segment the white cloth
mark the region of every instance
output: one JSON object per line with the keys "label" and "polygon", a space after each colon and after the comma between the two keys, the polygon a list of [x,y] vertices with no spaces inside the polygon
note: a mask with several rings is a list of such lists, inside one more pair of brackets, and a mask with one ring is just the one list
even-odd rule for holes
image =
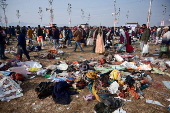
{"label": "white cloth", "polygon": [[119,86],[119,85],[116,81],[112,83],[108,88],[109,92],[112,94],[116,94],[118,90]]}

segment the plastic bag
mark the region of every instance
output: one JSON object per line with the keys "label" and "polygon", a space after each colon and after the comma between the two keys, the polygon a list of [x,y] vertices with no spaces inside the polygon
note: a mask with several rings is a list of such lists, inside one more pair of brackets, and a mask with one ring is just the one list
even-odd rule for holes
{"label": "plastic bag", "polygon": [[26,67],[13,67],[8,69],[12,72],[15,72],[20,74],[24,76],[26,79],[28,77],[27,72],[25,68]]}
{"label": "plastic bag", "polygon": [[114,56],[117,61],[122,62],[123,60],[123,59],[120,55],[116,54]]}
{"label": "plastic bag", "polygon": [[168,50],[168,46],[164,45],[163,45],[161,46],[160,47],[160,52],[167,52]]}
{"label": "plastic bag", "polygon": [[17,56],[18,54],[19,56],[22,51],[22,48],[19,46],[17,46],[16,52]]}
{"label": "plastic bag", "polygon": [[30,68],[34,67],[38,68],[42,68],[42,65],[40,63],[32,61],[26,61],[25,64],[26,65],[30,67]]}
{"label": "plastic bag", "polygon": [[149,51],[149,45],[148,44],[144,44],[143,48],[142,53],[148,53]]}
{"label": "plastic bag", "polygon": [[57,69],[62,70],[67,70],[68,66],[66,63],[64,63],[59,65],[58,64]]}
{"label": "plastic bag", "polygon": [[93,38],[87,38],[87,45],[93,45]]}

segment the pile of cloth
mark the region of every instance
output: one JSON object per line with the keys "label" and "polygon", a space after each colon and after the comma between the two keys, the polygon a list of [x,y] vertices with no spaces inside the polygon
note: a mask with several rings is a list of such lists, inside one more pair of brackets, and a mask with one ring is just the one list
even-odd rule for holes
{"label": "pile of cloth", "polygon": [[[168,67],[169,63],[169,61],[165,61],[152,58],[153,57],[142,59],[141,59],[137,56],[126,54],[128,55],[121,55],[117,54],[113,56],[109,54],[108,56],[100,56],[96,58],[92,58],[88,60],[79,61],[71,62],[60,61],[53,65],[48,66],[46,69],[50,70],[51,73],[48,79],[53,79],[50,81],[56,84],[59,83],[59,84],[65,82],[68,84],[69,88],[73,88],[74,90],[78,89],[82,89],[87,86],[91,94],[84,96],[84,99],[90,101],[88,100],[93,100],[94,98],[100,102],[94,108],[97,113],[98,106],[102,105],[105,106],[105,111],[111,110],[112,112],[119,107],[115,107],[115,109],[110,108],[106,105],[103,102],[107,100],[109,98],[114,98],[111,100],[115,100],[117,96],[118,97],[122,98],[132,97],[136,99],[144,98],[144,89],[148,88],[153,79],[150,75],[152,73],[165,74],[169,75],[167,74],[169,73],[165,72]],[[124,105],[121,99],[118,100],[120,100],[119,104],[115,104],[119,106],[120,106]],[[57,98],[57,102],[54,98],[53,100],[57,103],[63,104],[63,102],[59,102]],[[55,97],[53,94],[54,90],[54,88],[51,94],[53,98]],[[64,88],[66,92],[70,90]],[[68,98],[68,102],[67,104],[71,103],[70,102]],[[72,95],[72,93],[66,93],[71,95]],[[76,94],[75,91],[73,94]],[[57,94],[59,93],[54,93]]]}
{"label": "pile of cloth", "polygon": [[[144,98],[144,90],[149,87],[153,79],[150,75],[153,73],[166,75],[170,76],[170,74],[166,71],[170,66],[170,61],[166,61],[158,59],[155,59],[151,57],[143,59],[141,59],[137,56],[132,55],[128,54],[124,55],[114,54],[116,55],[107,54],[109,55],[102,55],[98,57],[89,59],[87,60],[70,62],[68,61],[59,61],[52,65],[46,67],[42,67],[40,63],[32,61],[21,62],[15,61],[11,63],[6,63],[6,65],[10,65],[8,71],[17,73],[23,75],[23,78],[28,78],[27,74],[33,74],[45,77],[49,80],[46,82],[42,82],[37,86],[35,90],[39,99],[43,99],[49,96],[51,96],[56,103],[65,105],[70,104],[71,100],[71,95],[78,94],[77,90],[84,89],[87,85],[87,87],[91,93],[83,98],[88,101],[95,99],[99,102],[94,108],[97,113],[101,113],[100,112],[99,106],[103,106],[103,113],[108,112],[109,113],[124,105],[124,102],[120,98],[124,98],[131,97],[138,99]],[[12,74],[14,75],[10,75],[11,79],[21,79],[20,75],[16,75]],[[1,62],[0,68],[4,66]]]}

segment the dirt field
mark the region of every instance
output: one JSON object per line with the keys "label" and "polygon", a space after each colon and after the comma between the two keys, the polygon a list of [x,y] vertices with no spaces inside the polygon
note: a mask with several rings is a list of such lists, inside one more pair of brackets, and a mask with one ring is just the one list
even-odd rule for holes
{"label": "dirt field", "polygon": [[[82,97],[90,93],[90,91],[86,88],[80,91],[78,95],[73,95],[72,97],[72,101],[69,105],[65,105],[55,104],[55,103],[52,99],[52,97],[48,97],[42,100],[38,99],[37,96],[36,92],[34,90],[35,88],[40,82],[45,81],[49,81],[49,79],[39,76],[37,76],[33,79],[27,80],[22,83],[21,86],[22,87],[24,96],[16,99],[14,99],[9,102],[0,102],[0,113],[94,113],[94,107],[98,102],[97,100],[89,101],[85,101]],[[168,75],[162,75],[153,74],[149,75],[153,78],[153,81],[149,81],[151,85],[147,88],[143,90],[145,98],[143,99],[139,99],[137,100],[133,98],[125,98],[132,101],[130,102],[126,102],[124,106],[122,108],[128,113],[168,113],[168,105],[170,105],[170,102],[166,101],[166,99],[170,98],[170,90],[163,85],[162,81],[170,81],[170,77],[166,76]],[[85,59],[90,59],[90,58],[99,56],[99,54],[91,53],[91,51],[92,47],[86,47],[84,48],[85,52],[83,54],[78,48],[77,52],[72,52],[74,48],[68,47],[70,48],[62,49],[65,53],[65,55],[60,59],[46,60],[48,59],[38,59],[34,57],[38,53],[32,52],[30,53],[31,59],[41,63],[43,66],[47,66],[55,63],[58,61],[62,60],[75,61]],[[152,57],[156,58],[159,56],[154,56],[151,54],[156,53],[157,53],[158,47],[158,45],[156,45],[150,44],[150,55],[147,57]],[[156,101],[158,101],[166,107],[164,107],[160,106],[147,103],[146,104],[146,99],[150,99]],[[140,55],[139,50],[139,44],[137,43],[135,44],[133,44],[133,45],[135,49],[134,55]],[[47,44],[46,43],[45,48],[45,49],[41,51],[41,54],[44,53],[52,47],[51,45]],[[15,57],[8,53],[7,56],[10,58]],[[170,73],[170,69],[168,69],[169,71]],[[14,45],[9,45],[12,46]]]}

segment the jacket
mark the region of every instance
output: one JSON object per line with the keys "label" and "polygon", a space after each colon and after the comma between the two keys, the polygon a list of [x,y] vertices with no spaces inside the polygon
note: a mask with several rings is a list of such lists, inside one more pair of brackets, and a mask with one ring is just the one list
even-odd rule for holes
{"label": "jacket", "polygon": [[145,28],[142,34],[141,41],[144,41],[144,43],[147,43],[149,39],[150,35],[150,30],[147,28]]}
{"label": "jacket", "polygon": [[5,36],[2,35],[2,33],[0,33],[0,46],[2,43],[2,45],[6,44],[5,40]]}
{"label": "jacket", "polygon": [[54,29],[52,32],[52,38],[55,39],[59,39],[59,36],[60,34],[58,29]]}
{"label": "jacket", "polygon": [[73,35],[76,42],[80,42],[82,38],[82,32],[80,30],[76,30]]}
{"label": "jacket", "polygon": [[24,33],[20,33],[18,36],[18,44],[16,45],[22,46],[26,46],[26,42],[25,35]]}
{"label": "jacket", "polygon": [[33,37],[33,33],[32,29],[29,29],[27,33],[29,38],[32,38]]}
{"label": "jacket", "polygon": [[41,28],[38,28],[37,32],[37,36],[42,36],[43,34],[43,32]]}

